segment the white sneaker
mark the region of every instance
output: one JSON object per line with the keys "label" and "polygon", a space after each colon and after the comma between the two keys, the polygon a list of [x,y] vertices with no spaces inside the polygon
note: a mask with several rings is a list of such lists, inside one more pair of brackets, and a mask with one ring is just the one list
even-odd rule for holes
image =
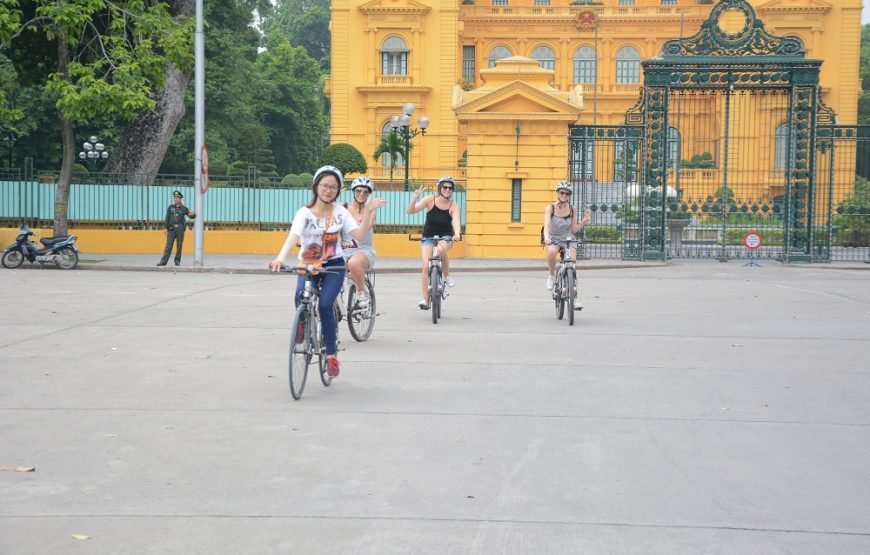
{"label": "white sneaker", "polygon": [[370,303],[370,299],[369,294],[365,291],[361,291],[356,294],[356,302],[357,306],[361,309],[367,309]]}
{"label": "white sneaker", "polygon": [[445,279],[445,283],[446,283],[448,287],[454,287],[455,285],[455,283],[452,277],[447,276]]}
{"label": "white sneaker", "polygon": [[548,276],[546,284],[546,286],[548,290],[552,290],[554,286],[554,276],[550,275],[552,276]]}
{"label": "white sneaker", "polygon": [[421,300],[418,304],[417,306],[422,310],[427,310],[429,309],[429,305],[427,300]]}

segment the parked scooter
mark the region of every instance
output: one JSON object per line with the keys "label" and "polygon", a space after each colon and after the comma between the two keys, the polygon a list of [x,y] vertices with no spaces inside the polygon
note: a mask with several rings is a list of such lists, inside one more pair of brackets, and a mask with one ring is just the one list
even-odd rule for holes
{"label": "parked scooter", "polygon": [[56,264],[59,268],[67,270],[74,269],[78,265],[79,259],[78,249],[75,244],[76,236],[62,236],[39,239],[44,246],[40,246],[28,238],[34,234],[27,226],[22,225],[14,243],[6,248],[2,257],[2,266],[12,269],[20,267],[25,259],[32,263],[37,262],[41,264],[50,263]]}

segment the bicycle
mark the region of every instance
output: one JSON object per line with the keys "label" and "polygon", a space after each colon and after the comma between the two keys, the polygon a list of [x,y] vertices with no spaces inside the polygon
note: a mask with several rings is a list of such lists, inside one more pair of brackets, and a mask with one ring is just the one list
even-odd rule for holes
{"label": "bicycle", "polygon": [[[282,267],[282,272],[292,272],[304,275],[306,279],[301,299],[296,311],[291,330],[293,335],[291,339],[288,374],[291,394],[294,400],[299,400],[305,387],[309,366],[316,356],[321,381],[327,388],[333,380],[326,372],[326,354],[323,340],[322,323],[318,306],[319,288],[315,282],[317,275],[328,273],[339,273],[344,270],[310,266]],[[339,312],[336,312],[336,329],[338,321]],[[333,304],[333,310],[338,311],[338,307]]]}
{"label": "bicycle", "polygon": [[428,285],[427,289],[428,293],[429,309],[431,311],[433,324],[437,324],[438,320],[441,316],[441,302],[447,298],[448,294],[446,291],[446,282],[443,275],[442,262],[437,245],[437,241],[453,242],[452,237],[446,236],[442,237],[438,236],[415,238],[409,236],[409,240],[414,241],[434,240],[436,244],[428,261]]}
{"label": "bicycle", "polygon": [[570,250],[572,246],[576,249],[581,241],[574,239],[570,239],[556,243],[560,246],[559,257],[556,267],[554,285],[552,291],[552,296],[555,303],[556,318],[562,321],[567,304],[569,325],[574,325],[574,312],[583,308],[574,308],[577,296],[576,265],[576,258],[570,257]]}
{"label": "bicycle", "polygon": [[372,268],[365,271],[365,281],[364,286],[369,298],[368,307],[361,308],[355,298],[357,291],[356,285],[347,273],[346,283],[349,283],[346,301],[344,299],[345,287],[343,287],[339,296],[336,300],[336,307],[337,323],[347,315],[347,323],[351,336],[358,342],[366,341],[371,335],[377,315],[375,293],[374,289],[375,273]]}

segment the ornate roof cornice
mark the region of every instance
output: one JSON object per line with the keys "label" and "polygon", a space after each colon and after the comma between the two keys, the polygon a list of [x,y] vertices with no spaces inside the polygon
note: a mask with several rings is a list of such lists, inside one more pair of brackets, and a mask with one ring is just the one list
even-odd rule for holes
{"label": "ornate roof cornice", "polygon": [[773,0],[758,6],[757,11],[762,12],[793,13],[827,13],[833,9],[833,5],[823,0],[809,0],[805,3],[801,5],[797,5],[793,3],[785,3],[781,0]]}
{"label": "ornate roof cornice", "polygon": [[382,14],[386,13],[399,14],[424,14],[430,11],[431,7],[423,4],[414,0],[374,0],[357,7],[360,12],[366,14]]}

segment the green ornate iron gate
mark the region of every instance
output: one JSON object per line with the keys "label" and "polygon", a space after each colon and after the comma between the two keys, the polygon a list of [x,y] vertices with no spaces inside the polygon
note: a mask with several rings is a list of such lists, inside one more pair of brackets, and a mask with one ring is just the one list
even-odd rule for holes
{"label": "green ornate iron gate", "polygon": [[625,126],[578,126],[570,130],[569,176],[578,189],[577,203],[592,210],[594,219],[585,232],[585,256],[617,256],[627,259],[652,260],[673,257],[699,257],[726,260],[749,255],[742,238],[750,231],[760,234],[763,244],[754,255],[789,262],[830,261],[837,242],[836,211],[854,209],[848,200],[861,184],[855,177],[866,130],[834,125],[834,113],[821,103],[819,81],[820,60],[805,59],[803,44],[795,37],[777,37],[768,33],[746,0],[720,0],[695,36],[665,42],[661,56],[644,62],[644,86],[638,104],[626,114]]}

